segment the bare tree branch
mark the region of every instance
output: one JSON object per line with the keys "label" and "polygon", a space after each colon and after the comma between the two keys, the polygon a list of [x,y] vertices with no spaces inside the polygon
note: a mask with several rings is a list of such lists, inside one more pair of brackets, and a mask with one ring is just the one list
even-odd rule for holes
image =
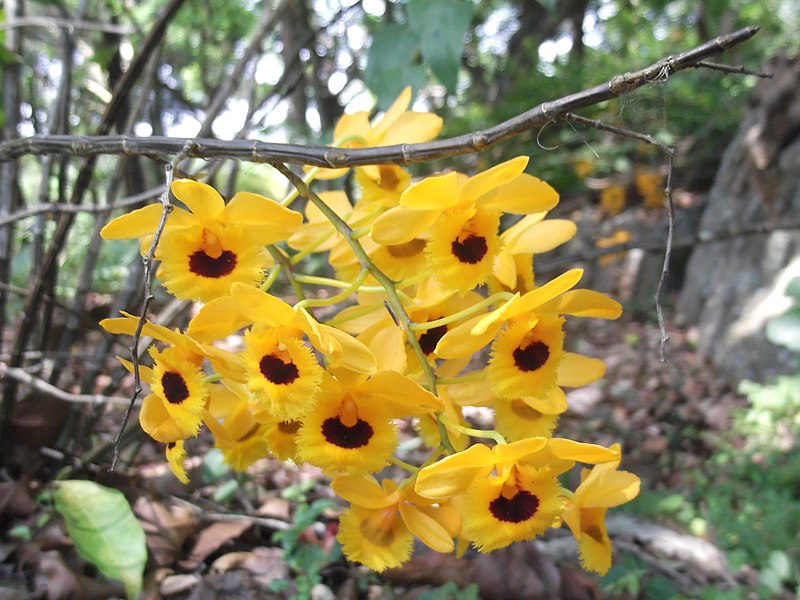
{"label": "bare tree branch", "polygon": [[717,38],[678,55],[665,57],[644,69],[619,75],[604,83],[577,93],[545,103],[488,129],[455,137],[425,143],[351,149],[271,143],[254,140],[224,140],[156,137],[142,138],[131,136],[34,136],[0,144],[0,163],[26,155],[64,154],[90,157],[107,154],[147,156],[164,160],[180,152],[191,158],[223,157],[254,162],[279,162],[333,168],[374,164],[409,164],[480,151],[500,142],[559,118],[570,112],[621,96],[654,81],[662,81],[681,70],[700,67],[703,60],[747,40],[758,31],[758,27],[749,27]]}
{"label": "bare tree branch", "polygon": [[5,363],[0,362],[0,378],[6,378],[13,379],[18,382],[31,387],[50,396],[72,403],[91,404],[110,404],[123,406],[127,406],[130,402],[129,398],[106,396],[98,394],[75,394],[62,390],[42,379],[38,378],[21,368],[7,366]]}

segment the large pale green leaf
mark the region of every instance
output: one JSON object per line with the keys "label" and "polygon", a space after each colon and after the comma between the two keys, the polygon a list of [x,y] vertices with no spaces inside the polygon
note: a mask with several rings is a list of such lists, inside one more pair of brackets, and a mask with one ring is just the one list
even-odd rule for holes
{"label": "large pale green leaf", "polygon": [[440,82],[451,91],[455,91],[465,39],[465,34],[470,24],[474,7],[471,1],[463,0],[409,0],[408,7],[409,26],[419,37],[423,59]]}
{"label": "large pale green leaf", "polygon": [[376,96],[380,107],[386,109],[406,86],[410,85],[414,91],[418,91],[426,81],[424,67],[418,63],[419,46],[420,42],[417,34],[405,24],[391,24],[374,33],[372,45],[369,50],[365,76],[365,83]]}
{"label": "large pale green leaf", "polygon": [[143,574],[147,555],[145,535],[122,492],[89,481],[79,480],[58,481],[54,505],[65,521],[68,533],[80,555],[95,566],[107,577],[121,581],[125,587],[128,599],[136,599],[141,591]]}

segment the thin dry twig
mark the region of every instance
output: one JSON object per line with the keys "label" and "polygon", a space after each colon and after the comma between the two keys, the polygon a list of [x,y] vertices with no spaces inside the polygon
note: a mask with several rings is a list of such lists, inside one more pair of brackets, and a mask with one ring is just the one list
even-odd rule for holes
{"label": "thin dry twig", "polygon": [[752,75],[761,78],[772,78],[775,74],[767,72],[753,70],[737,65],[727,65],[703,60],[697,64],[697,68],[707,68],[733,74],[748,75]]}
{"label": "thin dry twig", "polygon": [[163,160],[185,149],[188,158],[226,158],[256,162],[276,162],[311,165],[329,168],[351,167],[373,164],[410,164],[481,151],[530,129],[537,128],[570,112],[621,96],[650,83],[662,80],[681,70],[697,67],[703,60],[747,40],[758,31],[758,27],[748,27],[717,38],[688,51],[664,58],[642,70],[621,74],[604,83],[550,102],[543,103],[522,114],[482,131],[425,143],[351,149],[271,143],[254,140],[229,140],[172,138],[156,136],[145,138],[130,136],[36,136],[0,143],[0,163],[26,155],[64,155],[95,156],[107,154],[147,156]]}
{"label": "thin dry twig", "polygon": [[667,201],[668,223],[668,229],[662,269],[656,291],[654,297],[661,337],[660,344],[660,358],[661,362],[667,362],[666,349],[669,340],[669,336],[666,331],[661,300],[663,289],[665,285],[669,270],[672,250],[674,227],[674,205],[672,193],[672,180],[674,155],[668,153],[668,167],[665,194]]}
{"label": "thin dry twig", "polygon": [[663,290],[669,270],[673,242],[674,220],[674,208],[671,183],[673,171],[674,149],[660,142],[652,136],[627,129],[606,124],[600,121],[579,116],[568,112],[560,118],[568,122],[577,122],[599,130],[609,132],[619,136],[635,139],[656,147],[667,156],[668,163],[667,168],[667,180],[665,194],[667,201],[668,227],[664,259],[661,273],[654,297],[661,337],[660,350],[660,362],[667,362],[666,353],[666,347],[669,337],[666,330],[661,299]]}
{"label": "thin dry twig", "polygon": [[[133,366],[134,382],[134,389],[121,425],[118,435],[113,444],[113,456],[110,471],[114,471],[119,455],[119,444],[137,398],[142,391],[139,364],[139,356],[138,347],[147,318],[148,309],[154,297],[152,291],[152,283],[155,273],[153,265],[156,249],[166,225],[167,219],[173,208],[169,198],[170,190],[173,178],[174,164],[169,162],[165,167],[165,189],[159,198],[163,208],[160,220],[153,237],[147,255],[142,258],[144,269],[144,300],[137,325],[130,348]],[[179,161],[181,157],[176,157],[175,162]]]}

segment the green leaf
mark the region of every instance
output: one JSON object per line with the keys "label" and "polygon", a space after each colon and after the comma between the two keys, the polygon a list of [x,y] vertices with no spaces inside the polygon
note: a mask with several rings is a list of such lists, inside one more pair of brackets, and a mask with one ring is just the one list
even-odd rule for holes
{"label": "green leaf", "polygon": [[417,34],[404,24],[391,24],[374,33],[372,45],[368,53],[367,64],[364,75],[366,84],[377,97],[379,106],[383,109],[387,109],[405,86],[411,85],[413,89],[419,90],[425,82],[425,71],[423,66],[417,63],[420,42]]}
{"label": "green leaf", "polygon": [[424,60],[438,80],[450,91],[454,91],[456,87],[464,44],[464,37],[471,22],[474,7],[471,2],[464,0],[410,0],[408,6],[409,25],[417,34],[421,42],[421,49]]}
{"label": "green leaf", "polygon": [[767,322],[766,327],[766,336],[769,341],[777,345],[785,346],[794,351],[800,351],[800,309],[794,308],[783,314],[777,316]]}
{"label": "green leaf", "polygon": [[122,492],[89,481],[77,480],[58,481],[55,496],[55,507],[65,520],[68,533],[72,539],[79,554],[108,577],[123,582],[128,599],[137,598],[141,592],[143,573],[147,557],[145,534]]}

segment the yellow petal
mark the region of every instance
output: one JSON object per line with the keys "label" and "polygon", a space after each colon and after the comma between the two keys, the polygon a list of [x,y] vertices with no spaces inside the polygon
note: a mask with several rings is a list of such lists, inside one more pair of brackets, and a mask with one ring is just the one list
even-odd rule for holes
{"label": "yellow petal", "polygon": [[399,207],[393,207],[378,217],[371,227],[370,236],[376,243],[384,245],[398,245],[412,241],[420,234],[434,225],[442,212],[438,210],[416,210]]}
{"label": "yellow petal", "polygon": [[244,192],[239,192],[231,200],[222,213],[221,219],[231,224],[235,224],[250,228],[257,228],[259,235],[249,238],[260,244],[269,244],[284,240],[297,230],[302,222],[302,214],[281,206],[274,201],[254,193]]}
{"label": "yellow petal", "polygon": [[[151,367],[147,367],[143,365],[139,365],[140,379],[145,383],[149,385],[152,381],[152,375],[153,371]],[[132,362],[117,356],[117,360],[131,373],[135,372],[134,371],[133,363]]]}
{"label": "yellow petal", "polygon": [[436,138],[442,129],[443,121],[441,117],[432,113],[416,112],[406,112],[398,117],[383,136],[378,145],[383,146],[426,142]]}
{"label": "yellow petal", "polygon": [[359,337],[369,348],[376,359],[376,366],[378,371],[395,371],[399,373],[404,373],[407,366],[407,355],[405,351],[405,335],[401,328],[391,323],[377,322]]}
{"label": "yellow petal", "polygon": [[557,375],[557,382],[559,386],[578,387],[586,385],[602,377],[605,373],[605,364],[601,360],[569,352],[565,352],[558,366]]}
{"label": "yellow petal", "polygon": [[433,499],[446,499],[454,495],[465,492],[471,483],[476,477],[489,474],[493,470],[495,462],[495,455],[488,447],[482,444],[476,444],[463,451],[446,457],[420,471],[415,486],[416,493],[423,497]]}
{"label": "yellow petal", "polygon": [[411,86],[406,86],[401,92],[384,114],[376,123],[371,132],[372,142],[384,145],[381,141],[386,132],[395,122],[409,107],[412,95],[412,90]]}
{"label": "yellow petal", "polygon": [[[108,332],[117,335],[134,335],[138,327],[140,317],[126,312],[122,311],[124,317],[103,319],[99,324]],[[150,337],[157,340],[166,342],[174,346],[181,346],[185,347],[187,341],[182,334],[146,320],[142,328],[141,334],[146,337]]]}
{"label": "yellow petal", "polygon": [[[375,358],[367,346],[359,340],[340,330],[326,325],[318,324],[313,328],[317,338],[316,344],[307,330],[312,342],[318,349],[329,357],[331,367],[345,368],[358,373],[372,374],[376,371],[377,365]],[[309,316],[308,321],[312,320]]]}
{"label": "yellow petal", "polygon": [[262,323],[273,327],[295,323],[297,314],[292,307],[282,300],[265,292],[259,288],[238,282],[231,285],[231,294],[241,314],[253,323]]}
{"label": "yellow petal", "polygon": [[[344,191],[337,190],[333,191],[324,191],[319,193],[319,198],[339,216],[346,219],[353,211],[353,207],[347,195]],[[331,227],[326,217],[315,204],[309,202],[305,209],[306,216],[309,222],[323,222],[327,224]]]}
{"label": "yellow petal", "polygon": [[619,451],[612,448],[608,448],[598,445],[578,442],[564,438],[551,438],[547,444],[547,449],[554,456],[561,459],[571,460],[589,464],[595,464],[613,461],[619,459]]}
{"label": "yellow petal", "polygon": [[453,539],[445,528],[436,520],[418,508],[410,504],[402,503],[399,507],[400,514],[404,522],[410,531],[425,544],[436,552],[448,553],[453,551],[454,547]]}
{"label": "yellow petal", "polygon": [[543,312],[553,312],[559,314],[566,314],[581,317],[593,317],[613,320],[619,318],[622,313],[622,307],[619,302],[597,291],[585,289],[567,291],[561,296],[541,305],[538,309]]}
{"label": "yellow petal", "polygon": [[438,357],[448,359],[457,358],[474,354],[489,343],[495,336],[502,326],[504,322],[489,323],[479,334],[473,334],[474,329],[484,316],[480,315],[462,323],[451,329],[440,339],[435,349],[435,353]]}
{"label": "yellow petal", "polygon": [[525,156],[518,156],[493,167],[474,176],[468,179],[461,190],[462,198],[469,201],[474,201],[497,188],[515,180],[522,174],[528,163],[529,158]]}
{"label": "yellow petal", "polygon": [[543,304],[558,296],[576,285],[582,276],[584,270],[580,269],[571,269],[540,287],[522,296],[519,306],[515,312],[516,314],[536,310]]}
{"label": "yellow petal", "polygon": [[507,320],[523,311],[520,310],[521,304],[521,296],[517,292],[511,299],[503,303],[496,309],[487,314],[480,317],[476,320],[470,331],[471,334],[476,336],[483,335],[494,327],[499,327]]}
{"label": "yellow petal", "polygon": [[527,456],[540,451],[547,443],[547,438],[541,437],[534,437],[521,440],[508,444],[499,444],[493,448],[494,453],[497,457],[498,461],[508,465],[522,460]]}
{"label": "yellow petal", "polygon": [[516,286],[517,280],[517,270],[515,262],[509,246],[503,246],[495,259],[492,269],[493,274],[500,282],[504,286],[512,289]]}
{"label": "yellow petal", "polygon": [[547,392],[545,396],[533,398],[528,396],[520,398],[523,403],[543,414],[550,415],[561,414],[567,410],[568,406],[567,400],[563,390],[559,386],[554,386]]}
{"label": "yellow petal", "polygon": [[[339,119],[335,128],[333,137],[335,145],[340,145],[344,139],[353,136],[364,136],[370,131],[369,116],[367,111],[360,111],[355,113],[342,115]],[[344,146],[349,147],[355,144],[348,142]]]}
{"label": "yellow petal", "polygon": [[177,422],[172,418],[165,408],[161,399],[154,394],[147,395],[143,402],[139,417],[140,423],[144,431],[154,439],[163,443],[169,443],[184,439],[188,436],[184,429],[178,426]]}
{"label": "yellow petal", "polygon": [[[589,487],[588,491],[580,496],[581,506],[605,508],[618,506],[634,499],[640,491],[640,481],[639,477],[630,472],[614,470],[606,473],[593,485]],[[605,465],[596,465],[593,470],[598,468]]]}
{"label": "yellow petal", "polygon": [[443,406],[438,397],[423,388],[413,380],[395,371],[382,371],[375,374],[360,387],[361,391],[367,394],[376,402],[387,405],[393,417],[399,418],[429,412],[443,410]]}
{"label": "yellow petal", "polygon": [[396,495],[388,495],[371,475],[350,476],[336,477],[331,483],[331,487],[336,494],[346,501],[358,506],[371,509],[378,509],[390,507],[398,501]]}
{"label": "yellow petal", "polygon": [[550,210],[558,204],[559,196],[557,192],[546,183],[533,176],[523,173],[517,178],[494,189],[480,199],[480,204],[487,208],[518,214],[527,214]]}
{"label": "yellow petal", "polygon": [[240,304],[231,296],[222,296],[205,304],[191,320],[187,327],[187,334],[198,341],[206,343],[222,339],[253,322],[239,311]]}
{"label": "yellow petal", "polygon": [[[157,228],[163,211],[162,204],[151,204],[120,216],[107,223],[101,230],[100,235],[104,240],[125,239],[132,239],[153,234]],[[193,217],[183,209],[175,207],[168,217],[167,223],[171,226],[185,226],[195,221]]]}
{"label": "yellow petal", "polygon": [[459,203],[460,196],[458,172],[451,172],[444,175],[427,177],[404,191],[400,199],[400,207],[421,210],[443,210],[454,206]]}
{"label": "yellow petal", "polygon": [[506,237],[508,231],[504,233],[503,238],[512,254],[530,253],[534,254],[548,251],[559,246],[574,237],[577,228],[574,222],[561,219],[554,219],[535,223],[515,231],[513,236]]}
{"label": "yellow petal", "polygon": [[225,208],[225,203],[222,197],[214,188],[207,184],[189,179],[180,179],[172,182],[171,190],[173,194],[187,206],[192,213],[201,219],[213,219],[219,216]]}

